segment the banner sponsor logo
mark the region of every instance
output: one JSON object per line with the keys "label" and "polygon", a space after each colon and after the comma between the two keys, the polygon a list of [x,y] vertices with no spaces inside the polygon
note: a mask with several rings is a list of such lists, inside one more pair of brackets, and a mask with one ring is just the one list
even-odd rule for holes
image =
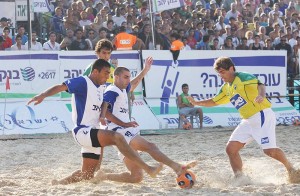
{"label": "banner sponsor logo", "polygon": [[32,81],[35,77],[35,73],[34,69],[30,67],[27,67],[23,69],[22,68],[20,69],[21,71],[22,76],[24,81]]}

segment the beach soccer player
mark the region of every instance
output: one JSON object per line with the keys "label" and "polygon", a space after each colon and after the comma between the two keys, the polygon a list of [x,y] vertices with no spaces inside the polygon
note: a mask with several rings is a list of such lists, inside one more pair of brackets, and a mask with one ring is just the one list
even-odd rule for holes
{"label": "beach soccer player", "polygon": [[[108,86],[106,90],[105,89],[103,104],[104,106],[102,111],[106,113],[106,117],[108,121],[107,125],[108,129],[118,133],[122,134],[126,140],[133,149],[137,151],[141,151],[146,152],[153,158],[157,161],[165,164],[174,170],[174,171],[178,176],[184,172],[188,169],[196,165],[196,162],[192,162],[184,166],[180,164],[173,161],[160,151],[158,147],[154,144],[149,142],[145,139],[139,135],[140,131],[138,127],[138,122],[130,120],[128,110],[128,99],[126,95],[128,91],[128,86],[130,82],[130,72],[127,68],[123,67],[116,67],[114,74],[114,84]],[[135,162],[120,154],[119,153],[120,157],[124,162],[129,171],[130,172],[118,173],[104,173],[101,171],[97,174],[97,178],[99,177],[100,180],[106,180],[130,183],[137,183],[142,181],[143,177],[142,168],[139,167]],[[145,62],[144,69],[147,73],[151,66],[153,61],[152,57],[148,57]]]}
{"label": "beach soccer player", "polygon": [[224,82],[218,94],[214,97],[210,99],[199,101],[195,101],[192,97],[188,97],[188,100],[194,105],[209,107],[221,104],[232,103],[234,107],[238,110],[242,118],[241,122],[232,133],[226,147],[226,152],[229,158],[232,169],[236,177],[242,176],[242,161],[239,152],[246,144],[254,140],[261,146],[265,154],[282,163],[285,167],[288,173],[289,181],[292,183],[300,183],[300,170],[296,170],[288,160],[282,150],[277,147],[275,134],[276,120],[275,114],[271,108],[271,103],[267,100],[265,87],[255,76],[248,73],[240,72],[236,72],[234,62],[228,57],[220,57],[215,61],[214,66],[215,70]]}
{"label": "beach soccer player", "polygon": [[41,103],[45,98],[64,91],[72,94],[72,119],[75,125],[74,129],[71,131],[76,142],[82,147],[81,151],[82,155],[82,165],[81,170],[78,170],[66,178],[59,180],[53,180],[51,184],[68,184],[81,181],[82,180],[88,180],[94,177],[95,169],[98,167],[100,154],[100,147],[115,145],[123,155],[145,170],[151,177],[155,177],[162,168],[162,163],[155,167],[152,167],[146,164],[140,157],[127,143],[123,136],[116,132],[100,129],[100,123],[99,119],[100,115],[104,89],[103,87],[110,74],[110,64],[106,61],[102,59],[98,59],[93,63],[90,76],[81,76],[77,78],[70,79],[60,84],[53,86],[42,93],[32,98],[28,103],[29,104],[33,102],[36,105]]}

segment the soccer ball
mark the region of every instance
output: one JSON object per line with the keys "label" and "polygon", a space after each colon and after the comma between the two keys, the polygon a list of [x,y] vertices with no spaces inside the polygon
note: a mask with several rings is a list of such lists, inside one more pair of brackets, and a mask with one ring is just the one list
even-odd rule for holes
{"label": "soccer ball", "polygon": [[192,128],[192,124],[189,122],[185,123],[184,123],[182,127],[183,127],[184,130],[190,130]]}
{"label": "soccer ball", "polygon": [[196,180],[195,174],[190,171],[185,171],[185,172],[181,174],[181,175],[176,178],[177,183],[179,187],[185,189],[192,188]]}

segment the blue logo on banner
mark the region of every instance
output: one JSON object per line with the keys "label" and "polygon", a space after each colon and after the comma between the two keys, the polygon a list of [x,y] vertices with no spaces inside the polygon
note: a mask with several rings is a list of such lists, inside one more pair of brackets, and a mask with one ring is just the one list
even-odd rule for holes
{"label": "blue logo on banner", "polygon": [[32,81],[35,77],[35,73],[34,69],[30,67],[25,67],[27,68],[21,69],[21,73],[23,77],[24,81]]}
{"label": "blue logo on banner", "polygon": [[264,144],[269,143],[269,138],[267,137],[263,137],[265,138],[261,138],[261,144]]}
{"label": "blue logo on banner", "polygon": [[234,106],[237,110],[242,107],[247,103],[239,94],[237,94],[233,96],[230,100],[230,101]]}
{"label": "blue logo on banner", "polygon": [[174,92],[178,78],[179,74],[178,70],[175,75],[175,78],[170,78],[173,77],[173,74],[169,74],[171,76],[168,76],[169,69],[172,66],[167,66],[166,72],[165,72],[161,88],[163,91],[162,90],[162,95],[160,99],[161,100],[160,109],[160,114],[169,114],[169,99],[172,94],[174,94]]}
{"label": "blue logo on banner", "polygon": [[208,116],[204,116],[203,118],[203,122],[206,124],[213,124],[213,120],[209,117]]}

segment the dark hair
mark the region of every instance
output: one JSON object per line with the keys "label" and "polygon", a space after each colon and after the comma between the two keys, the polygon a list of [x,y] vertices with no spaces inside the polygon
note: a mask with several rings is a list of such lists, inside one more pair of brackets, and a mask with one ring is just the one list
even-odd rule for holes
{"label": "dark hair", "polygon": [[107,29],[104,27],[102,27],[98,30],[99,34],[102,30],[103,31],[107,32]]}
{"label": "dark hair", "polygon": [[105,67],[110,68],[110,65],[106,60],[102,59],[97,59],[92,65],[92,71],[95,69],[99,71],[99,72]]}
{"label": "dark hair", "polygon": [[119,75],[122,73],[124,72],[122,71],[126,71],[130,72],[130,70],[128,68],[120,66],[119,66],[115,69],[114,74],[114,76]]}
{"label": "dark hair", "polygon": [[175,32],[171,34],[170,37],[172,37],[176,39],[176,40],[180,38],[180,35],[177,33]]}
{"label": "dark hair", "polygon": [[17,41],[17,38],[20,38],[22,41],[22,36],[19,34],[17,34],[15,38]]}
{"label": "dark hair", "polygon": [[3,32],[5,30],[8,30],[10,33],[10,28],[6,26],[6,27],[3,28]]}
{"label": "dark hair", "polygon": [[127,27],[121,26],[119,29],[120,34],[122,32],[126,32],[126,28]]}
{"label": "dark hair", "polygon": [[182,88],[187,87],[189,86],[187,85],[189,84],[185,83],[183,85],[182,83]]}
{"label": "dark hair", "polygon": [[235,72],[235,65],[230,57],[218,57],[220,58],[216,59],[213,66],[216,71],[220,70],[222,68],[226,70],[229,70],[230,67],[234,67],[233,68]]}
{"label": "dark hair", "polygon": [[101,51],[101,49],[105,49],[104,48],[111,51],[113,50],[113,46],[111,42],[112,41],[110,41],[107,39],[102,39],[98,41],[95,47],[95,51],[96,53]]}

